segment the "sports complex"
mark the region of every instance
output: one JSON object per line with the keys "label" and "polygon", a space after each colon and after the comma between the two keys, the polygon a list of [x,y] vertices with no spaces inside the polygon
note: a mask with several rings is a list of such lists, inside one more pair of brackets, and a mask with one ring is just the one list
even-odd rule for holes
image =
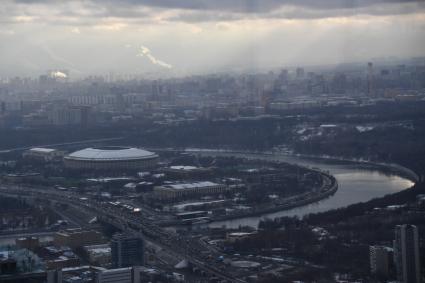
{"label": "sports complex", "polygon": [[110,170],[121,169],[140,169],[154,167],[158,161],[158,156],[156,153],[133,147],[108,146],[106,147],[99,147],[87,148],[76,151],[64,157],[64,161],[65,167],[73,169]]}

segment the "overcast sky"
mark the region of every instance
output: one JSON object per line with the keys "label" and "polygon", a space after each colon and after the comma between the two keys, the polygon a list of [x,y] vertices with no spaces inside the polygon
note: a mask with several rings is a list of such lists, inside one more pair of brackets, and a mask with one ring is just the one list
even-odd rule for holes
{"label": "overcast sky", "polygon": [[190,74],[251,68],[273,68],[281,66],[331,64],[355,61],[366,61],[371,58],[393,56],[405,58],[425,55],[425,1],[391,0],[166,0],[71,0],[64,1],[43,0],[0,0],[0,76],[29,75],[43,74],[49,69],[68,69],[74,77],[112,72],[121,73],[149,73]]}

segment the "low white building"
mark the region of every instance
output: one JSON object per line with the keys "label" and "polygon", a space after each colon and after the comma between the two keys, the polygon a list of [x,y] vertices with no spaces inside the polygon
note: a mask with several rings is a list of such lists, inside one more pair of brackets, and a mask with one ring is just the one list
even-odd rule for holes
{"label": "low white building", "polygon": [[131,283],[150,282],[154,282],[151,279],[155,277],[158,273],[155,269],[148,268],[143,266],[134,266],[132,267],[103,270],[96,274],[96,283]]}
{"label": "low white building", "polygon": [[64,152],[56,149],[36,147],[37,148],[32,148],[28,150],[23,153],[23,157],[26,158],[42,161],[48,161],[59,160],[64,156]]}
{"label": "low white building", "polygon": [[227,189],[226,185],[216,183],[208,181],[202,181],[204,182],[182,183],[170,184],[159,186],[154,187],[154,197],[160,199],[173,199],[187,197],[199,196],[224,193]]}
{"label": "low white building", "polygon": [[101,245],[97,245],[85,246],[84,249],[88,257],[90,264],[98,265],[102,266],[107,265],[111,263],[111,249],[109,245],[107,244],[103,244]]}
{"label": "low white building", "polygon": [[133,269],[132,267],[128,267],[126,268],[122,268],[106,270],[97,273],[96,279],[96,283],[129,283],[138,282],[134,280],[133,279]]}

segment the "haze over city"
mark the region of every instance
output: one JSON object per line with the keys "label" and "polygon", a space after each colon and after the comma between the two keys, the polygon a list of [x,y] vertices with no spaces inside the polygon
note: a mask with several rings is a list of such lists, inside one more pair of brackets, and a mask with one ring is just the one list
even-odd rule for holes
{"label": "haze over city", "polygon": [[400,283],[425,283],[425,1],[399,0],[0,0],[0,283]]}
{"label": "haze over city", "polygon": [[279,68],[283,66],[313,65],[330,65],[351,62],[360,62],[375,59],[404,59],[424,55],[425,37],[425,3],[421,1],[370,0],[316,1],[307,0],[297,1],[286,0],[190,1],[148,1],[116,0],[99,1],[3,0],[0,6],[0,75],[4,77],[36,75],[48,69],[69,69],[74,78],[113,72],[119,73],[176,76],[221,72]]}

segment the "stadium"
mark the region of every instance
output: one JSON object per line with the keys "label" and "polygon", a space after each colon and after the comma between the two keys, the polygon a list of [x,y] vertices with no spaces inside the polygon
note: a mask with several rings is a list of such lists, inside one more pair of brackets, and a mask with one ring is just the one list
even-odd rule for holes
{"label": "stadium", "polygon": [[72,153],[64,157],[64,163],[65,167],[72,169],[110,170],[135,170],[153,167],[158,163],[158,155],[152,152],[137,148],[128,147],[108,146],[109,147],[86,148]]}

